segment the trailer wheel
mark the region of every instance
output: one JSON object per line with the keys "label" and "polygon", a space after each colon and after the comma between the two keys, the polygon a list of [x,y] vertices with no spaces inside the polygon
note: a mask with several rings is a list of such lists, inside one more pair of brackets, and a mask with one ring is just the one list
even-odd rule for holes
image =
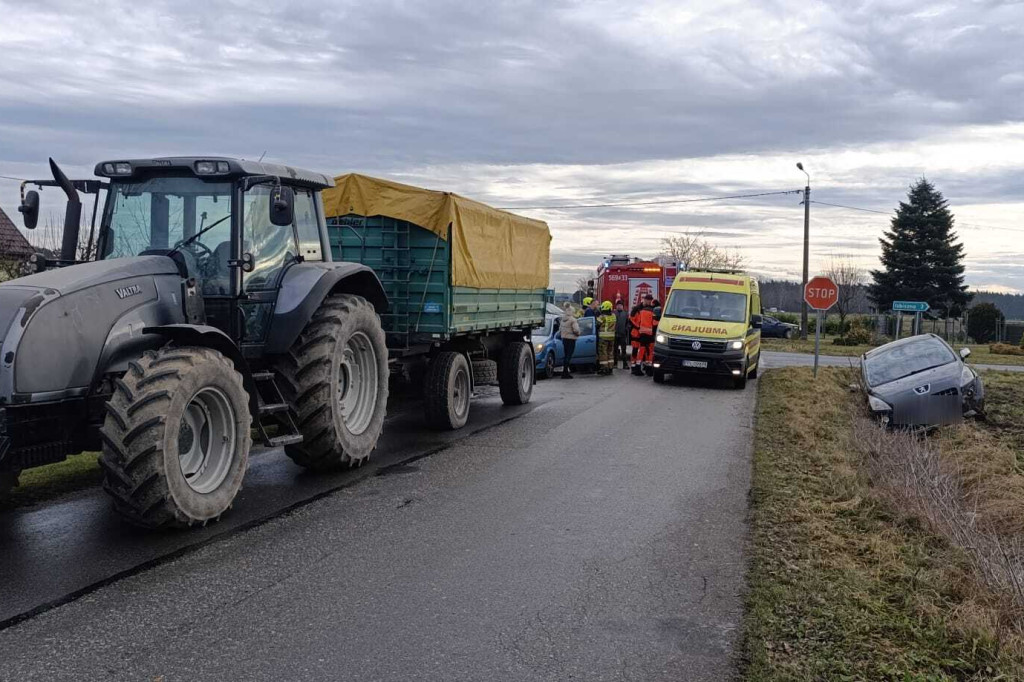
{"label": "trailer wheel", "polygon": [[103,489],[113,497],[115,510],[133,524],[145,527],[191,526],[217,520],[230,507],[242,484],[251,443],[249,401],[240,375],[229,359],[213,349],[198,347],[165,347],[129,363],[129,368],[106,405],[107,414],[101,433],[103,444],[100,463],[104,473]]}
{"label": "trailer wheel", "polygon": [[364,297],[339,293],[326,298],[288,352],[275,364],[280,388],[303,438],[301,443],[285,447],[285,454],[302,467],[319,471],[335,469],[344,465],[357,466],[369,458],[381,434],[386,413],[389,387],[388,353],[383,330],[374,308]]}
{"label": "trailer wheel", "polygon": [[508,344],[503,348],[499,362],[499,388],[501,397],[505,405],[519,405],[526,404],[531,398],[533,389],[535,364],[531,346],[524,342],[517,341]]}
{"label": "trailer wheel", "polygon": [[469,416],[471,394],[470,367],[464,355],[456,352],[441,352],[431,362],[428,369],[425,388],[425,414],[428,425],[433,428],[441,430],[455,430],[465,425]]}

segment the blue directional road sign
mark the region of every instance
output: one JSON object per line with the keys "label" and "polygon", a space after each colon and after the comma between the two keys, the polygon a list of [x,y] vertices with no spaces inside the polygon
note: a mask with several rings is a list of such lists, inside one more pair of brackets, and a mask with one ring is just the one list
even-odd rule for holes
{"label": "blue directional road sign", "polygon": [[892,310],[898,312],[910,312],[921,313],[929,310],[929,305],[927,302],[915,301],[894,301],[892,305]]}

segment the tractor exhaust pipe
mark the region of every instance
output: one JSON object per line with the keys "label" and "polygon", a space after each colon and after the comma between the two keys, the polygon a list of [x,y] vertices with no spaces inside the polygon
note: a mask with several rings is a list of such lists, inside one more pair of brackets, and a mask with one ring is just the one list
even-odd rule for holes
{"label": "tractor exhaust pipe", "polygon": [[80,229],[81,203],[79,195],[72,183],[51,157],[49,163],[55,181],[63,190],[67,196],[67,202],[61,251],[59,257],[60,261],[72,262],[76,260]]}

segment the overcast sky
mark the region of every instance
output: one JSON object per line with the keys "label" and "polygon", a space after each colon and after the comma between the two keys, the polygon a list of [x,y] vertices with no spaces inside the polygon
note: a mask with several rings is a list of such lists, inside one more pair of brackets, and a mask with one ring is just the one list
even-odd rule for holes
{"label": "overcast sky", "polygon": [[[83,178],[100,159],[180,154],[216,154],[276,160],[335,174],[358,171],[456,192],[502,206],[646,201],[801,188],[805,178],[793,165],[801,159],[812,176],[812,199],[889,212],[916,178],[927,176],[950,201],[967,252],[968,282],[975,288],[1024,289],[1024,4],[994,2],[679,2],[444,1],[276,2],[0,1],[0,176],[45,177],[50,155]],[[752,271],[799,280],[803,214],[797,195],[748,200],[611,209],[527,211],[552,227],[552,281],[563,289],[610,252],[653,256],[666,233],[704,229],[719,243],[742,250]],[[812,271],[833,254],[849,254],[866,267],[876,266],[885,216],[812,204]],[[17,182],[0,179],[0,205],[16,220]],[[42,197],[47,207],[58,201],[51,190]]]}

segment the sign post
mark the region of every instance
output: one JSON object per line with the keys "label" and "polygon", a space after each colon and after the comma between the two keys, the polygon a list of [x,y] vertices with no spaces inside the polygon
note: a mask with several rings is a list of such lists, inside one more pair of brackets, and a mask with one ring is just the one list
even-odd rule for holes
{"label": "sign post", "polygon": [[914,313],[911,335],[915,335],[920,334],[921,321],[923,313],[929,310],[930,306],[927,302],[919,301],[893,301],[892,306],[892,310],[897,313],[897,326],[896,339],[900,339],[900,335],[902,316],[902,312],[909,312]]}
{"label": "sign post", "polygon": [[804,299],[811,308],[817,311],[814,365],[813,374],[816,379],[819,364],[820,342],[823,312],[834,306],[838,299],[838,288],[832,280],[824,276],[817,276],[807,282],[804,291]]}

